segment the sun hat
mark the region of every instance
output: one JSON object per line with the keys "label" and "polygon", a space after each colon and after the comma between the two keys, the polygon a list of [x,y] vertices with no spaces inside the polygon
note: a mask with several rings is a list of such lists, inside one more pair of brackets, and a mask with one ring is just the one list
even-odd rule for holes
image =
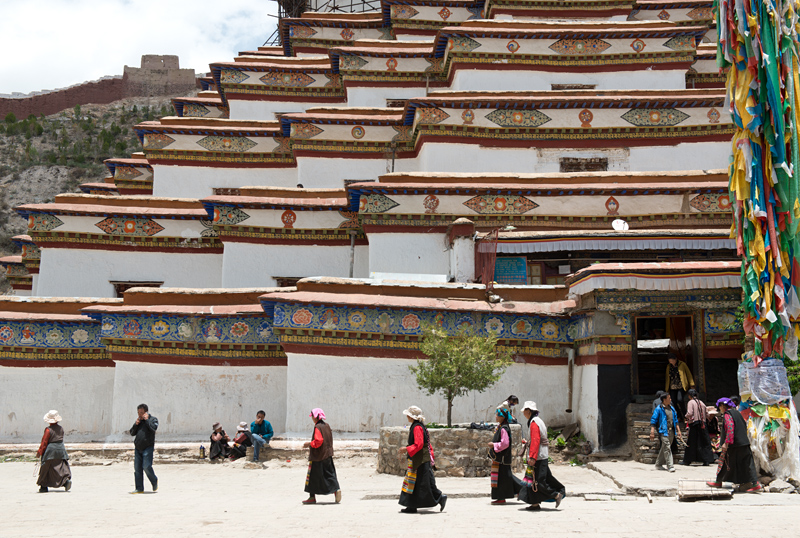
{"label": "sun hat", "polygon": [[718,415],[718,413],[717,409],[713,406],[706,406],[706,409],[709,416],[714,416]]}
{"label": "sun hat", "polygon": [[57,410],[50,410],[43,418],[44,421],[53,424],[61,421],[62,419]]}
{"label": "sun hat", "polygon": [[530,409],[532,411],[539,411],[539,410],[536,406],[536,402],[534,402],[530,400],[529,400],[522,405],[522,410],[525,411],[526,409]]}
{"label": "sun hat", "polygon": [[425,418],[422,413],[423,413],[421,409],[417,406],[413,406],[413,405],[403,411],[403,414],[415,420],[423,422],[425,421]]}
{"label": "sun hat", "polygon": [[215,430],[216,430],[221,427],[221,424],[219,422],[215,422],[214,424],[213,422],[212,429]]}
{"label": "sun hat", "polygon": [[318,418],[323,420],[327,419],[326,418],[324,411],[320,408],[313,408],[309,416],[312,418]]}
{"label": "sun hat", "polygon": [[240,422],[238,426],[237,431],[241,432],[242,431],[246,431],[249,429],[248,426],[247,422]]}

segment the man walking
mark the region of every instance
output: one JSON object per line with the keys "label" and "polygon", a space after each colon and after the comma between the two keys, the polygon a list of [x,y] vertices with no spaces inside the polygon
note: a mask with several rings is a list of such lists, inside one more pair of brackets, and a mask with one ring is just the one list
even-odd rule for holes
{"label": "man walking", "polygon": [[671,397],[669,393],[666,393],[661,396],[661,405],[654,410],[651,419],[651,425],[650,440],[653,442],[657,428],[661,444],[660,450],[655,465],[657,470],[663,470],[666,463],[668,472],[675,472],[673,461],[673,450],[677,449],[676,436],[682,440],[682,434],[678,422],[678,415],[671,403]]}
{"label": "man walking", "polygon": [[134,437],[135,455],[134,462],[135,490],[130,493],[135,494],[139,494],[144,492],[143,472],[148,475],[147,476],[155,493],[158,489],[158,480],[152,468],[154,450],[155,434],[158,427],[158,419],[150,415],[147,404],[140,404],[137,408],[138,418],[130,430],[130,434]]}

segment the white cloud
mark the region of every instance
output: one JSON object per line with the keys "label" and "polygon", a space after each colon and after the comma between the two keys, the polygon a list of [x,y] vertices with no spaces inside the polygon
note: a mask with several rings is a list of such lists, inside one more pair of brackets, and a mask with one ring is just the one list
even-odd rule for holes
{"label": "white cloud", "polygon": [[38,2],[23,0],[16,2],[0,0],[0,48],[3,52],[0,62],[0,93],[23,92],[64,87],[109,75],[122,75],[124,65],[139,67],[142,54],[175,54],[180,56],[181,67],[192,68],[199,73],[208,71],[208,64],[217,61],[230,61],[240,50],[252,50],[263,44],[274,31],[276,23],[277,3],[272,1],[232,0],[217,2],[205,0],[45,0]]}

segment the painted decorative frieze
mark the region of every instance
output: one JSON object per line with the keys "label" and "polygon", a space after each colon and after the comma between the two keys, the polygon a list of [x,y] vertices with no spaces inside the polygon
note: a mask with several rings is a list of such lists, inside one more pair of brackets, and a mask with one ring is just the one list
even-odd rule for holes
{"label": "painted decorative frieze", "polygon": [[493,333],[498,339],[514,339],[561,343],[569,342],[569,320],[565,318],[545,317],[495,313],[468,313],[453,311],[423,311],[400,309],[368,308],[287,304],[275,303],[273,322],[276,329],[297,329],[328,330],[373,333],[388,335],[422,335],[424,325],[437,325],[454,334],[462,327],[470,328],[483,337]]}
{"label": "painted decorative frieze", "polygon": [[467,20],[471,20],[482,19],[486,16],[484,14],[485,12],[484,5],[480,5],[478,6],[468,6],[467,9],[471,15]]}
{"label": "painted decorative frieze", "polygon": [[392,126],[393,130],[395,130],[397,134],[392,138],[392,141],[397,142],[404,142],[412,140],[412,126]]}
{"label": "painted decorative frieze", "polygon": [[689,115],[677,109],[665,108],[661,109],[632,109],[622,115],[621,118],[635,126],[641,127],[664,126],[674,126],[679,124],[689,118]]}
{"label": "painted decorative frieze", "polygon": [[695,40],[693,36],[676,36],[664,43],[664,46],[670,49],[677,51],[691,51],[695,50],[696,46]]}
{"label": "painted decorative frieze", "polygon": [[505,196],[489,195],[482,195],[471,198],[462,204],[479,214],[507,214],[520,215],[540,206],[524,196],[512,195]]}
{"label": "painted decorative frieze", "polygon": [[419,11],[408,5],[399,5],[395,4],[391,6],[391,19],[410,19],[414,17],[419,14]]}
{"label": "painted decorative frieze", "polygon": [[290,38],[301,39],[307,39],[312,37],[317,34],[317,31],[310,27],[306,26],[300,26],[294,25],[289,28],[289,32]]}
{"label": "painted decorative frieze", "polygon": [[214,206],[213,219],[214,224],[223,225],[235,225],[251,217],[239,208],[228,206]]}
{"label": "painted decorative frieze", "polygon": [[419,123],[428,124],[436,124],[441,122],[450,117],[447,113],[439,108],[426,107],[424,108],[418,108],[416,112]]}
{"label": "painted decorative frieze", "polygon": [[114,173],[114,178],[122,180],[134,180],[139,177],[143,175],[143,173],[135,167],[131,166],[120,166],[115,166]]}
{"label": "painted decorative frieze", "polygon": [[341,211],[340,209],[339,213],[345,220],[339,224],[338,229],[359,229],[358,212],[346,211]]}
{"label": "painted decorative frieze", "polygon": [[558,54],[565,55],[589,55],[600,54],[612,46],[610,44],[600,39],[574,39],[571,38],[567,39],[560,39],[548,47]]}
{"label": "painted decorative frieze", "polygon": [[723,334],[739,332],[743,331],[741,324],[737,321],[736,310],[726,310],[724,311],[708,311],[704,312],[704,332],[707,334]]}
{"label": "painted decorative frieze", "polygon": [[291,137],[297,139],[309,139],[323,132],[324,130],[313,124],[307,123],[291,123]]}
{"label": "painted decorative frieze", "polygon": [[451,52],[470,52],[482,46],[480,42],[465,36],[456,36],[449,39],[449,48]]}
{"label": "painted decorative frieze", "polygon": [[33,348],[71,348],[82,349],[103,347],[100,338],[100,325],[95,323],[66,323],[44,322],[27,322],[3,320],[0,323],[0,346],[9,347],[15,346]]}
{"label": "painted decorative frieze", "polygon": [[274,334],[271,320],[263,316],[236,316],[214,317],[109,315],[103,314],[102,330],[100,334],[103,338],[116,339],[154,340],[166,342],[186,342],[220,344],[279,344],[278,339]]}
{"label": "painted decorative frieze", "polygon": [[359,213],[382,213],[388,211],[393,208],[398,206],[399,204],[387,196],[380,194],[369,194],[360,196],[359,207]]}
{"label": "painted decorative frieze", "polygon": [[240,70],[236,69],[222,69],[220,72],[220,82],[224,84],[239,84],[243,82],[249,78],[248,74]]}
{"label": "painted decorative frieze", "polygon": [[194,103],[184,103],[182,111],[182,117],[204,117],[210,115],[210,110],[206,107],[202,105]]}
{"label": "painted decorative frieze", "polygon": [[701,212],[727,212],[731,211],[731,202],[728,194],[716,193],[709,193],[696,196],[690,200],[689,205],[693,208]]}
{"label": "painted decorative frieze", "polygon": [[342,54],[339,59],[339,70],[355,70],[363,68],[364,66],[368,64],[368,61],[358,56],[350,54]]}
{"label": "painted decorative frieze", "polygon": [[253,148],[258,143],[244,137],[207,136],[195,142],[200,146],[210,151],[229,152],[234,152],[241,153]]}
{"label": "painted decorative frieze", "polygon": [[711,8],[707,7],[697,7],[688,12],[686,15],[689,19],[696,20],[714,20],[714,15]]}
{"label": "painted decorative frieze", "polygon": [[259,78],[264,84],[269,86],[292,87],[300,88],[301,87],[306,87],[315,82],[314,78],[304,73],[294,73],[270,72]]}
{"label": "painted decorative frieze", "polygon": [[145,149],[154,150],[163,149],[175,142],[175,139],[165,134],[159,133],[145,133],[144,136],[143,146]]}
{"label": "painted decorative frieze", "polygon": [[164,227],[151,219],[141,218],[109,217],[95,224],[99,228],[108,234],[115,235],[146,236],[152,236],[164,230]]}
{"label": "painted decorative frieze", "polygon": [[28,218],[28,231],[50,231],[64,224],[59,218],[53,215],[45,214],[31,214]]}
{"label": "painted decorative frieze", "polygon": [[502,127],[539,127],[552,119],[538,110],[515,110],[497,109],[486,115],[486,119]]}

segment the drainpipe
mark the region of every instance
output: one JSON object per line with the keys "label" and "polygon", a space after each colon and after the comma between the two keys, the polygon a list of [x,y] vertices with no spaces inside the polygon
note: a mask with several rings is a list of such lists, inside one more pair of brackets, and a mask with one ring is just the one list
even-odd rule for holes
{"label": "drainpipe", "polygon": [[567,349],[568,361],[568,406],[565,412],[569,414],[572,414],[573,392],[574,366],[575,349],[573,348]]}
{"label": "drainpipe", "polygon": [[350,238],[350,260],[349,277],[353,279],[354,273],[354,254],[355,246],[356,230],[349,230]]}

